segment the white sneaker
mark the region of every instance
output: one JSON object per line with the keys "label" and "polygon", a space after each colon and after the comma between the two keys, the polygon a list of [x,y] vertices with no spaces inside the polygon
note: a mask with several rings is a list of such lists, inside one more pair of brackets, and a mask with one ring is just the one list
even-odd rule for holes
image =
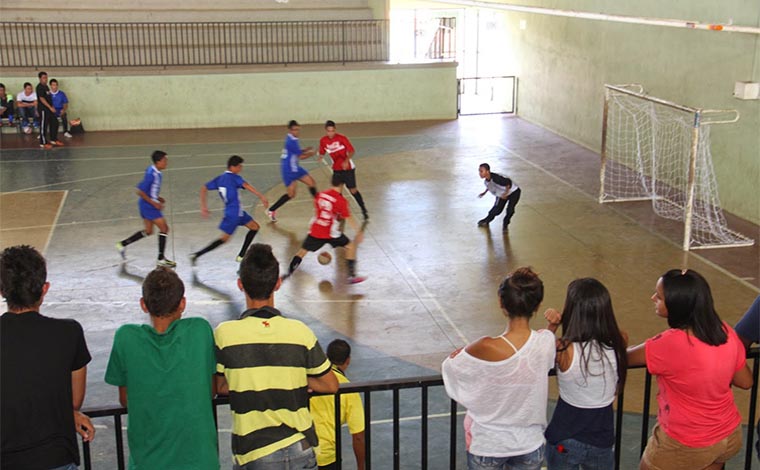
{"label": "white sneaker", "polygon": [[277,222],[276,215],[276,211],[267,211],[266,213],[271,222]]}
{"label": "white sneaker", "polygon": [[121,256],[123,260],[126,260],[126,249],[124,245],[123,246],[121,242],[117,242],[115,246],[117,250]]}
{"label": "white sneaker", "polygon": [[175,268],[177,263],[173,261],[166,258],[162,258],[157,260],[157,266],[162,266],[171,268]]}
{"label": "white sneaker", "polygon": [[237,256],[236,258],[236,262],[238,263],[243,262],[241,261],[245,258],[242,256]]}
{"label": "white sneaker", "polygon": [[68,133],[70,132],[65,132],[64,135],[67,138],[71,138],[73,137],[72,134]]}

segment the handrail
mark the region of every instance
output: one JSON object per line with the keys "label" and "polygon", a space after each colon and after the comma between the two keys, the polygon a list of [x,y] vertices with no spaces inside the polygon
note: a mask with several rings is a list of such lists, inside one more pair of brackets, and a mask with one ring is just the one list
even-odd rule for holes
{"label": "handrail", "polygon": [[0,22],[0,42],[9,46],[0,49],[0,67],[37,68],[64,67],[73,68],[213,66],[280,64],[334,63],[387,61],[389,57],[389,20],[328,20],[322,21],[210,22],[142,22],[128,23]]}
{"label": "handrail", "polygon": [[[443,386],[442,375],[431,375],[341,384],[335,396],[335,417],[340,418],[340,395],[348,393],[362,393],[364,397],[365,419],[365,443],[366,447],[365,466],[367,470],[371,470],[371,428],[370,424],[371,404],[371,392],[393,391],[393,409],[392,413],[393,431],[393,454],[394,468],[400,468],[400,410],[399,391],[403,389],[421,389],[421,407],[420,418],[423,422],[421,433],[421,468],[427,468],[428,460],[427,448],[428,442],[427,424],[428,410],[428,387]],[[748,418],[749,423],[746,441],[745,469],[751,469],[755,422],[757,403],[758,381],[760,373],[760,348],[754,347],[747,351],[747,358],[754,360],[752,372],[754,381],[751,391]],[[125,468],[121,417],[129,411],[123,407],[96,407],[84,409],[83,413],[93,418],[113,416],[117,449],[117,465],[120,470]],[[644,450],[649,433],[649,429],[652,377],[646,370],[644,399],[642,414],[640,453]],[[620,469],[624,393],[623,389],[617,395],[617,409],[615,423],[615,469]],[[458,404],[450,399],[451,406],[449,411],[450,425],[449,443],[450,447],[449,465],[452,470],[456,468],[457,416]],[[89,443],[83,443],[84,464],[85,470],[92,469],[89,447]],[[217,406],[229,404],[229,397],[221,396],[213,399],[215,419]],[[340,420],[336,419],[336,449],[341,450]],[[338,451],[336,463],[337,470],[341,469],[342,457]],[[645,366],[630,366],[628,370],[645,368]],[[552,369],[548,376],[556,375],[556,371]],[[312,396],[329,395],[312,392]]]}

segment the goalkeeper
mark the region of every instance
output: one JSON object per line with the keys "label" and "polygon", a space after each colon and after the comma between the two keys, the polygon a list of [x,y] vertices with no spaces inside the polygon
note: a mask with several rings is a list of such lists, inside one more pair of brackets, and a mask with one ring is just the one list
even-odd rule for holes
{"label": "goalkeeper", "polygon": [[509,178],[490,171],[490,165],[486,163],[482,163],[479,167],[479,176],[483,178],[486,189],[477,196],[481,198],[489,191],[497,197],[493,206],[486,217],[477,222],[479,227],[487,227],[492,220],[502,212],[506,206],[506,214],[503,223],[503,231],[507,231],[516,206],[520,199],[521,191],[519,187]]}

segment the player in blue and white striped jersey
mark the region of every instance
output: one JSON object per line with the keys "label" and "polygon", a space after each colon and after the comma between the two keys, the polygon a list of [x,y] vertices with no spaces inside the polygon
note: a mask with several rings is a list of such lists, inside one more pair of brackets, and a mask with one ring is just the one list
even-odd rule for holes
{"label": "player in blue and white striped jersey", "polygon": [[177,263],[166,258],[164,253],[169,230],[168,225],[161,211],[164,206],[165,200],[159,196],[162,182],[162,171],[168,167],[168,158],[165,152],[156,149],[151,156],[153,164],[146,169],[142,181],[137,185],[138,205],[141,216],[144,222],[144,229],[117,243],[116,247],[123,259],[126,259],[126,246],[152,234],[154,224],[159,229],[158,244],[158,255],[157,266],[175,267]]}

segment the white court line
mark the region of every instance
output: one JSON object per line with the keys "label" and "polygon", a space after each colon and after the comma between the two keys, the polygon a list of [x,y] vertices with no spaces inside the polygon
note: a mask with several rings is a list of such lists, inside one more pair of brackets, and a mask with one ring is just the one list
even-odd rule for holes
{"label": "white court line", "polygon": [[[532,167],[551,177],[588,198],[596,201],[595,197],[578,188],[567,181],[523,157],[517,153],[503,145],[499,144],[498,147]],[[753,285],[746,280],[732,273],[726,269],[720,266],[692,251],[687,252],[706,264],[755,292],[760,294],[760,287]],[[608,208],[621,216],[637,225],[654,236],[677,248],[682,251],[681,245],[675,242],[650,228],[643,225],[636,219],[622,212],[611,205],[607,205]]]}
{"label": "white court line", "polygon": [[52,238],[54,231],[68,195],[69,190],[65,190],[58,207],[52,226],[51,225],[46,242],[42,251],[43,256],[45,254]]}
{"label": "white court line", "polygon": [[[373,425],[388,424],[393,423],[393,418],[390,419],[374,420],[369,423]],[[440,413],[436,414],[429,414],[428,419],[446,418],[450,417],[450,413]],[[401,422],[421,420],[422,416],[418,415],[419,416],[414,416],[400,417],[399,420]],[[218,433],[231,433],[233,429],[222,428],[218,428]],[[93,427],[97,429],[108,429],[108,425],[94,424]],[[466,414],[466,411],[458,411],[455,415],[461,416]],[[122,430],[127,430],[127,426],[122,425]],[[342,425],[342,427],[347,427],[348,423]]]}
{"label": "white court line", "polygon": [[[385,299],[337,300],[303,300],[299,299],[299,302],[316,304],[323,303],[327,304],[334,303],[354,303],[358,302],[369,303],[419,303],[419,299]],[[45,301],[45,305],[49,306],[62,305],[79,305],[118,306],[135,303],[134,299],[128,300],[96,301]],[[234,304],[239,302],[232,300],[186,300],[187,305],[204,305],[202,306],[215,305]],[[81,289],[58,289],[57,292],[71,292],[77,290],[86,290],[91,288]],[[240,301],[243,300],[241,296]]]}
{"label": "white court line", "polygon": [[[73,162],[82,161],[95,162],[106,161],[129,160],[149,160],[151,156],[141,156],[115,157],[89,157],[66,159],[65,162]],[[221,156],[230,156],[229,152],[225,153],[212,153],[190,154],[169,154],[170,159],[177,159],[198,157]],[[28,163],[51,162],[61,162],[61,159],[31,159],[29,160],[10,160],[6,161],[0,160],[0,163]],[[265,152],[238,152],[237,155],[244,156],[267,155],[280,155],[280,150]]]}

